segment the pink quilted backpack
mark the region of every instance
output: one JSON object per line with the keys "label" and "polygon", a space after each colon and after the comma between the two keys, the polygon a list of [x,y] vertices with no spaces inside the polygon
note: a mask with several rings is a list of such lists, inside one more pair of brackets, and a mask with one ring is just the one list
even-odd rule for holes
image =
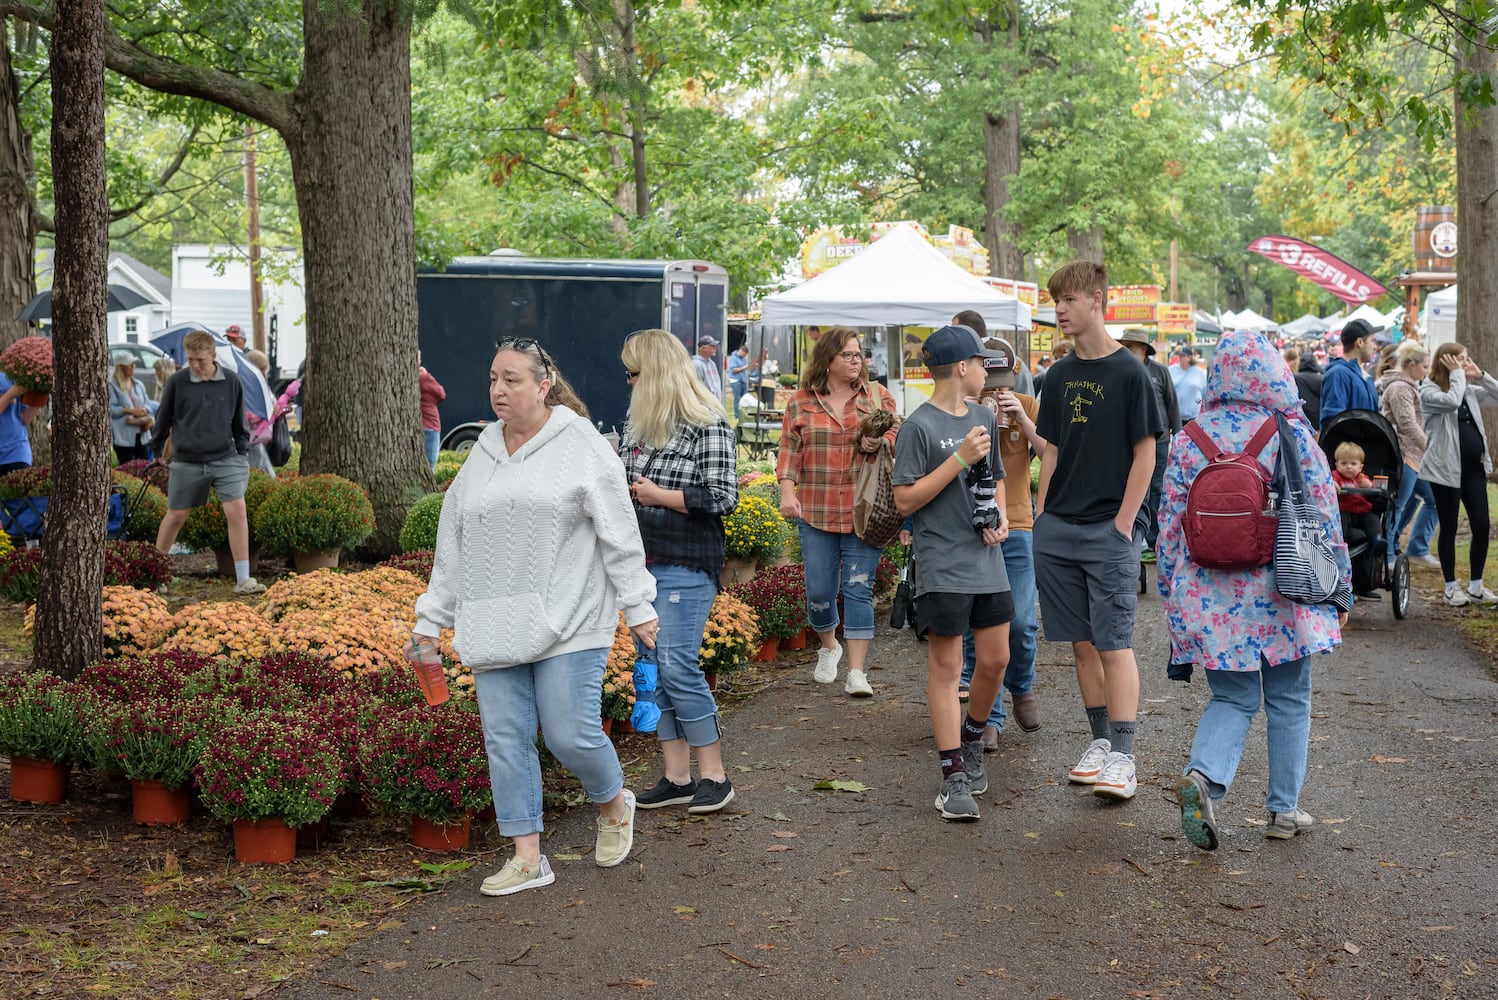
{"label": "pink quilted backpack", "polygon": [[1184,520],[1184,530],[1190,561],[1205,568],[1220,570],[1241,570],[1261,567],[1272,561],[1278,520],[1270,489],[1271,477],[1256,459],[1269,440],[1277,435],[1277,426],[1272,416],[1263,422],[1239,454],[1225,454],[1194,420],[1186,424],[1187,434],[1209,461],[1197,474],[1189,487]]}

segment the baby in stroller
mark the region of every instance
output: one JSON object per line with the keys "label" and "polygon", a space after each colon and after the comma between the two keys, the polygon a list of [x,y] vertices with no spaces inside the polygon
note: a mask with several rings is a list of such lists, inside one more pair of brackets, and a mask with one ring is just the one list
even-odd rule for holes
{"label": "baby in stroller", "polygon": [[1335,465],[1332,478],[1339,492],[1339,507],[1344,538],[1350,550],[1360,542],[1368,543],[1358,558],[1352,562],[1354,596],[1380,601],[1381,596],[1373,587],[1374,560],[1381,549],[1381,520],[1367,496],[1357,491],[1375,488],[1373,480],[1364,473],[1365,451],[1354,441],[1344,441],[1336,446],[1334,454]]}

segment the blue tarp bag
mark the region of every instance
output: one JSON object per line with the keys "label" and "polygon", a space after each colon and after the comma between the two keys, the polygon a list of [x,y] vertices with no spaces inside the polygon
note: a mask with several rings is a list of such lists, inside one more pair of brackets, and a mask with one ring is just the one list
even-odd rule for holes
{"label": "blue tarp bag", "polygon": [[656,732],[661,712],[654,700],[654,694],[658,681],[658,667],[655,660],[642,657],[638,657],[634,665],[633,679],[636,696],[635,708],[631,717],[631,724],[637,732]]}

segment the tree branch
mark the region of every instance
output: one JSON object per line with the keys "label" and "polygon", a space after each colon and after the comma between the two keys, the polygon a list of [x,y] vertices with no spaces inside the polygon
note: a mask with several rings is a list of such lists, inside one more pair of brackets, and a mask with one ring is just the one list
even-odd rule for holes
{"label": "tree branch", "polygon": [[[110,22],[106,25],[105,60],[108,68],[152,90],[164,93],[197,98],[245,115],[284,134],[292,129],[295,119],[291,95],[213,68],[185,64],[160,56],[125,38]],[[0,0],[0,17],[11,16],[51,32],[55,30],[55,13],[51,4],[42,0]]]}

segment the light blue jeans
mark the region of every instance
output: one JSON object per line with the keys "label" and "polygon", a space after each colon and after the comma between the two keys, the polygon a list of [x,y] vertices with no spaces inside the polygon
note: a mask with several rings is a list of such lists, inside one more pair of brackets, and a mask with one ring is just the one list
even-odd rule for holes
{"label": "light blue jeans", "polygon": [[812,628],[819,632],[833,631],[839,623],[836,599],[840,585],[843,597],[844,636],[849,639],[872,639],[874,635],[873,588],[880,550],[864,542],[853,533],[841,534],[815,528],[803,521],[797,521],[804,568],[808,616]]}
{"label": "light blue jeans", "polygon": [[721,740],[721,729],[715,700],[699,665],[699,654],[707,620],[717,593],[717,582],[702,571],[684,567],[652,564],[648,568],[656,582],[656,598],[654,604],[659,620],[655,657],[658,668],[658,680],[653,699],[661,712],[657,730],[658,741],[685,739],[690,747],[708,746]]}
{"label": "light blue jeans", "polygon": [[[1033,689],[1038,626],[1037,602],[1038,596],[1034,570],[1032,532],[1012,530],[1001,546],[1014,604],[1014,616],[1010,623],[1009,639],[1010,659],[1004,678],[1004,686],[1013,695],[1027,694]],[[963,636],[963,684],[970,684],[975,667],[975,650],[971,631]],[[1001,696],[995,700],[988,722],[1001,731],[1007,714]]]}
{"label": "light blue jeans", "polygon": [[473,675],[482,723],[499,834],[512,838],[543,831],[542,773],[535,741],[539,722],[548,750],[577,776],[589,800],[599,804],[611,801],[623,787],[623,773],[612,743],[602,731],[600,709],[602,682],[608,647],[559,655],[530,664],[479,671]]}
{"label": "light blue jeans", "polygon": [[434,469],[439,455],[441,432],[424,428],[423,433],[425,453],[430,466]]}
{"label": "light blue jeans", "polygon": [[1309,656],[1275,666],[1262,665],[1259,671],[1205,670],[1212,695],[1199,722],[1192,745],[1188,770],[1195,769],[1207,778],[1209,795],[1214,800],[1225,796],[1238,768],[1252,722],[1262,703],[1266,720],[1268,761],[1268,790],[1265,805],[1270,812],[1288,812],[1296,809],[1306,770],[1311,709],[1311,670]]}
{"label": "light blue jeans", "polygon": [[[1419,478],[1417,473],[1406,465],[1403,469],[1399,491],[1396,497],[1395,538],[1402,537],[1404,531],[1411,521],[1415,522],[1406,551],[1409,556],[1429,555],[1431,542],[1438,526],[1438,519],[1433,496],[1429,483]],[[1416,500],[1420,501],[1419,514],[1416,518]]]}

